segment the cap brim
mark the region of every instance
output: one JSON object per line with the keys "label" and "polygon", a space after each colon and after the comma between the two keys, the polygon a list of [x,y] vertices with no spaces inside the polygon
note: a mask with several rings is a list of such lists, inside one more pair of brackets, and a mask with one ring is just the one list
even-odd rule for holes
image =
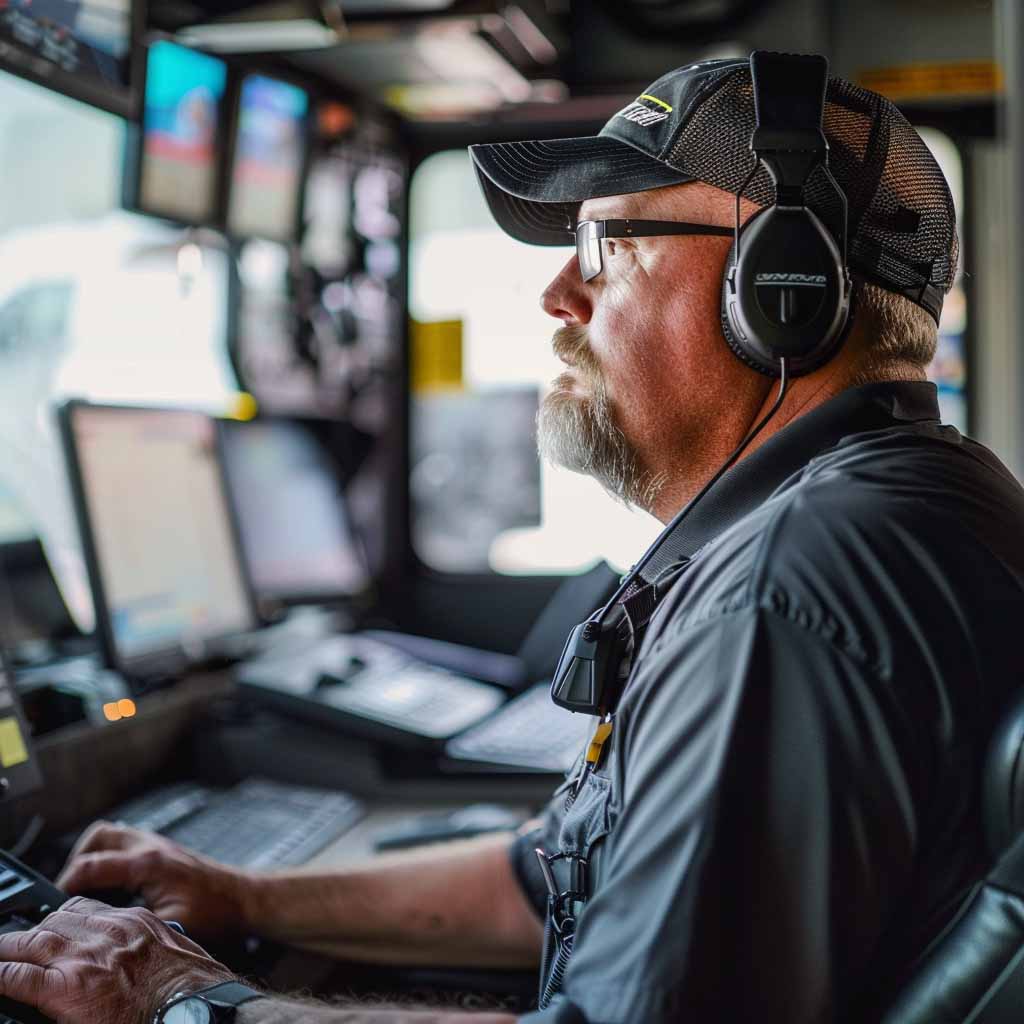
{"label": "cap brim", "polygon": [[469,147],[486,200],[499,226],[509,235],[524,242],[541,245],[568,245],[574,242],[572,230],[580,203],[588,199],[625,194],[694,181],[693,177],[675,169],[629,145],[606,136],[477,145]]}

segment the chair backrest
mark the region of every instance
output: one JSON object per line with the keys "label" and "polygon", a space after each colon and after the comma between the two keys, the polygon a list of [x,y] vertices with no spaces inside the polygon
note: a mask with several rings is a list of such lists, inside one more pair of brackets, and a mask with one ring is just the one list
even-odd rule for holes
{"label": "chair backrest", "polygon": [[1024,1019],[1024,697],[1007,711],[990,744],[982,782],[983,809],[987,840],[996,866],[976,888],[954,919],[930,945],[914,969],[910,979],[882,1017],[882,1024],[1017,1024]]}

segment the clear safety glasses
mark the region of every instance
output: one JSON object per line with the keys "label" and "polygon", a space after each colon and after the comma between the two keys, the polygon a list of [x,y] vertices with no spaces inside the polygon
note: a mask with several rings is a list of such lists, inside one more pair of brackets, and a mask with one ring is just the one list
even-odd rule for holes
{"label": "clear safety glasses", "polygon": [[733,236],[735,228],[673,221],[639,220],[614,220],[580,221],[575,228],[577,254],[583,282],[589,282],[599,275],[603,268],[603,253],[602,238],[646,237],[680,235],[700,235]]}

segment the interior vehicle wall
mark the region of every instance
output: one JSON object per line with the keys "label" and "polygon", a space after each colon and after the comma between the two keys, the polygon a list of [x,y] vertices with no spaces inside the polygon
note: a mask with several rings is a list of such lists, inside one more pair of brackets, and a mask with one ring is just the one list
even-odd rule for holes
{"label": "interior vehicle wall", "polygon": [[828,47],[833,73],[856,79],[864,70],[966,61],[977,62],[990,61],[994,58],[993,7],[991,0],[937,0],[927,3],[916,0],[859,0],[854,4],[840,0],[832,0],[829,12]]}

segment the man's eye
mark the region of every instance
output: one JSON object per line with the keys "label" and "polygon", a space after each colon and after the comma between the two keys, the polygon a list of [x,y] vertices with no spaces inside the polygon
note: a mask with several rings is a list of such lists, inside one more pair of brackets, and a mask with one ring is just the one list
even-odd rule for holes
{"label": "man's eye", "polygon": [[614,239],[606,239],[607,247],[607,251],[610,256],[615,256],[621,248]]}

